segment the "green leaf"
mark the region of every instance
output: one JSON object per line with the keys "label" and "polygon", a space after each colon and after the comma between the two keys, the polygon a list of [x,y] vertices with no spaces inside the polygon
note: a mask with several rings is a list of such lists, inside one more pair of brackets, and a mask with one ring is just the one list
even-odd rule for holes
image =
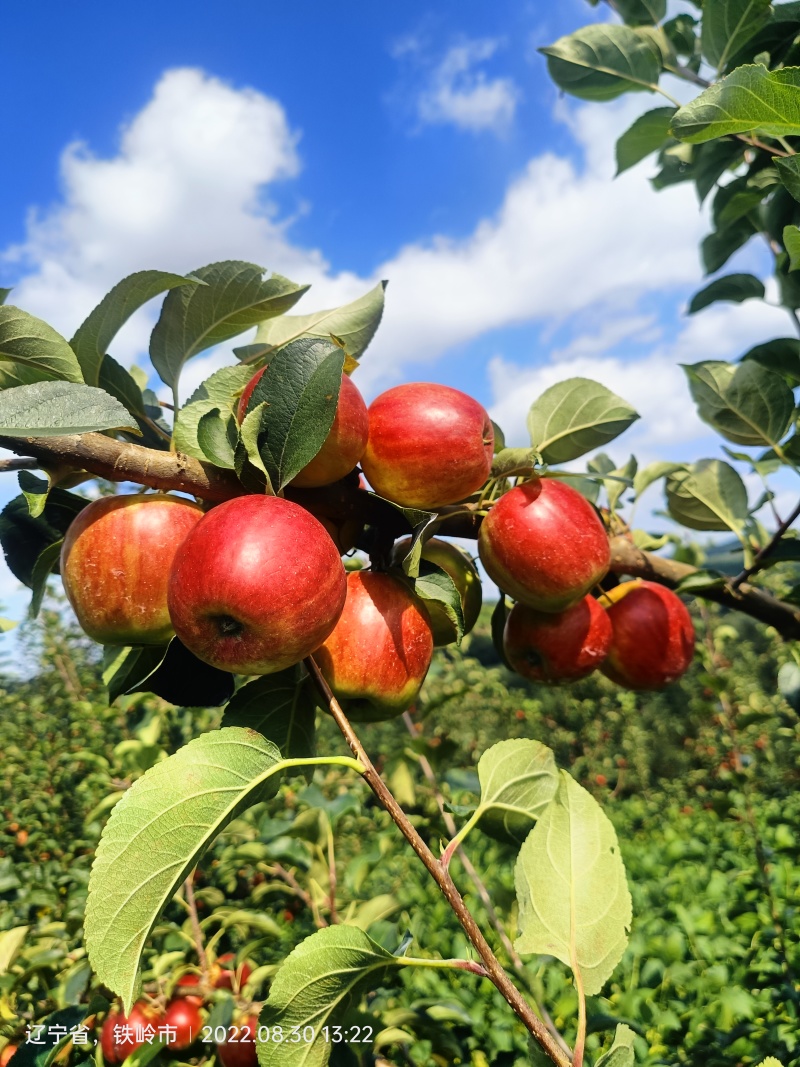
{"label": "green leaf", "polygon": [[40,478],[29,471],[20,471],[18,475],[19,486],[28,504],[29,512],[32,518],[37,518],[41,516],[47,501],[50,489],[50,478]]}
{"label": "green leaf", "polygon": [[728,275],[713,281],[695,294],[689,304],[688,313],[693,314],[715,302],[726,301],[741,303],[750,298],[764,298],[765,290],[763,283],[753,275],[744,273]]}
{"label": "green leaf", "polygon": [[165,299],[160,317],[151,335],[150,352],[153,365],[164,382],[175,390],[185,362],[202,351],[228,340],[267,318],[285,313],[307,290],[309,286],[300,286],[275,273],[264,280],[264,269],[254,264],[237,261],[221,261],[190,272],[205,285],[182,286],[169,292]]}
{"label": "green leaf", "polygon": [[755,132],[769,137],[796,136],[800,130],[800,67],[788,67],[772,71],[761,64],[749,64],[738,67],[730,74],[704,91],[677,111],[672,124],[673,135],[680,140],[691,143],[697,143],[732,134]]}
{"label": "green leaf", "polygon": [[519,910],[520,936],[514,945],[521,954],[553,955],[581,975],[586,995],[597,995],[621,958],[627,943],[632,911],[631,899],[614,828],[597,801],[565,772],[561,770],[558,792],[522,845],[515,868],[515,883]]}
{"label": "green leaf", "polygon": [[800,712],[800,666],[793,662],[782,664],[779,670],[777,680],[778,690],[786,701],[796,712]]}
{"label": "green leaf", "polygon": [[714,197],[712,213],[714,228],[720,230],[737,222],[744,218],[753,214],[760,205],[765,195],[765,190],[757,186],[751,186],[748,177],[742,176],[731,181],[724,185],[719,187]]}
{"label": "green leaf", "polygon": [[32,384],[13,387],[0,393],[0,434],[15,437],[56,436],[114,429],[125,429],[138,434],[138,429],[127,410],[114,398],[98,388],[67,381],[43,381]]}
{"label": "green leaf", "polygon": [[302,337],[322,338],[326,340],[336,339],[352,359],[359,359],[373,338],[381,321],[384,308],[384,294],[388,282],[382,281],[365,295],[346,305],[301,316],[280,316],[259,324],[253,344],[249,346],[245,357],[249,362]]}
{"label": "green leaf", "polygon": [[153,693],[176,706],[193,707],[215,707],[226,703],[233,695],[235,684],[233,674],[217,668],[197,658],[177,637],[173,637],[167,646],[162,658],[146,677],[127,688],[126,692],[146,692]]}
{"label": "green leaf", "polygon": [[631,455],[623,468],[616,468],[608,474],[611,475],[603,480],[603,484],[605,488],[609,507],[612,512],[616,511],[622,493],[633,486],[633,480],[638,470],[638,463],[635,457]]}
{"label": "green leaf", "polygon": [[709,274],[721,269],[731,256],[743,246],[757,231],[755,224],[748,218],[741,218],[736,222],[722,229],[709,234],[701,241],[701,255],[705,273]]}
{"label": "green leaf", "polygon": [[661,147],[670,137],[671,120],[677,109],[669,107],[653,109],[638,117],[631,126],[616,142],[617,176]]}
{"label": "green leaf", "polygon": [[723,175],[732,168],[740,164],[744,156],[745,146],[743,142],[732,138],[723,138],[695,146],[683,145],[684,150],[692,150],[693,166],[692,176],[695,182],[701,204]]}
{"label": "green leaf", "polygon": [[80,365],[85,382],[90,385],[99,385],[101,368],[112,340],[134,312],[154,297],[166,291],[182,285],[197,286],[199,279],[155,270],[144,270],[130,275],[114,286],[78,328],[70,343]]}
{"label": "green leaf", "polygon": [[304,1027],[311,1027],[314,1035],[310,1042],[256,1042],[260,1067],[323,1067],[329,1061],[333,1045],[326,1039],[322,1028],[338,1024],[357,1005],[364,994],[383,985],[392,972],[403,965],[402,959],[388,952],[357,927],[346,925],[332,925],[317,932],[300,943],[284,961],[272,983],[268,999],[259,1016],[259,1028],[281,1026],[284,1034],[303,1033]]}
{"label": "green leaf", "polygon": [[173,436],[174,447],[179,451],[200,459],[206,458],[198,440],[198,428],[200,420],[206,413],[215,409],[225,413],[234,414],[237,407],[240,395],[254,373],[251,367],[239,365],[220,368],[200,385],[177,414]]}
{"label": "green leaf", "polygon": [[13,498],[0,513],[0,542],[9,568],[16,578],[28,586],[32,587],[34,567],[41,553],[51,544],[61,539],[77,514],[90,502],[86,499],[55,487],[49,495],[42,514],[37,519],[30,515],[28,504],[23,494]]}
{"label": "green leaf", "polygon": [[667,461],[656,461],[639,470],[634,477],[633,482],[634,493],[637,498],[653,483],[679,470],[683,470],[684,465]]}
{"label": "green leaf", "polygon": [[238,814],[247,807],[276,793],[283,764],[277,747],[252,730],[228,728],[199,736],[138,779],[114,808],[100,840],[91,874],[84,926],[89,959],[99,980],[121,997],[128,1013],[140,990],[139,966],[143,947],[157,919],[213,838]]}
{"label": "green leaf", "polygon": [[697,39],[695,28],[698,24],[698,20],[687,14],[680,14],[662,24],[662,29],[676,54],[692,58],[696,55]]}
{"label": "green leaf", "polygon": [[796,154],[787,158],[779,157],[773,157],[773,162],[777,170],[783,185],[795,200],[800,201],[800,159]]}
{"label": "green leaf", "polygon": [[790,381],[791,385],[800,385],[800,340],[793,338],[777,338],[754,347],[741,357],[742,361],[754,361],[767,368],[781,374]]}
{"label": "green leaf", "polygon": [[146,414],[145,403],[141,387],[131,373],[110,356],[106,354],[99,369],[98,385],[102,389],[116,398],[135,416],[141,417]]}
{"label": "green leaf", "polygon": [[730,442],[741,445],[776,446],[790,429],[794,410],[794,398],[791,390],[781,375],[752,360],[748,360],[737,364],[720,361],[706,361],[691,366],[683,365],[700,418]]}
{"label": "green leaf", "polygon": [[527,423],[533,448],[540,453],[544,462],[551,464],[565,462],[576,458],[595,448],[603,446],[626,430],[639,416],[625,401],[597,382],[583,378],[572,378],[556,384],[545,391],[533,404],[528,415]]}
{"label": "green leaf", "polygon": [[720,530],[731,529],[738,534],[745,527],[749,513],[747,491],[741,478],[734,468],[725,462],[713,459],[703,459],[669,476],[666,483],[666,494],[669,513],[672,518],[690,529],[699,530]]}
{"label": "green leaf", "polygon": [[5,304],[9,294],[13,291],[13,287],[7,288],[0,287],[0,305]]}
{"label": "green leaf", "polygon": [[461,596],[452,578],[440,567],[426,560],[421,560],[418,576],[413,580],[413,590],[421,599],[439,604],[454,627],[456,644],[460,645],[464,632],[465,626]]}
{"label": "green leaf", "polygon": [[766,1057],[757,1067],[782,1067],[781,1062],[774,1057]]}
{"label": "green leaf", "polygon": [[800,268],[800,228],[795,225],[787,225],[783,231],[783,242],[789,256],[789,270],[793,271]]}
{"label": "green leaf", "polygon": [[277,673],[261,677],[241,687],[226,706],[221,726],[245,727],[257,731],[275,744],[285,758],[303,758],[315,755],[315,735],[316,701],[308,675],[299,665]]}
{"label": "green leaf", "polygon": [[[411,528],[412,536],[405,555],[399,561],[405,574],[415,580],[419,575],[422,557],[423,544],[426,531],[438,520],[438,514],[411,508],[405,508],[392,502],[386,501],[387,504],[391,504],[393,509],[396,509]],[[384,503],[384,498],[375,498]]]}
{"label": "green leaf", "polygon": [[235,466],[235,451],[239,436],[236,420],[232,413],[224,413],[215,407],[201,415],[197,425],[197,440],[204,457],[217,466],[233,470]]}
{"label": "green leaf", "polygon": [[33,568],[31,578],[31,585],[33,594],[29,612],[31,618],[37,618],[46,590],[47,581],[51,574],[58,571],[58,566],[63,539],[46,546],[39,555]]}
{"label": "green leaf", "polygon": [[518,844],[522,842],[555,795],[558,788],[559,778],[552,750],[537,741],[519,738],[500,741],[484,752],[478,764],[481,798],[473,818],[483,831],[496,838]]}
{"label": "green leaf", "polygon": [[657,87],[661,66],[659,53],[652,40],[629,27],[612,24],[597,24],[585,27],[568,36],[563,37],[550,46],[538,50],[547,56],[549,74],[558,87],[580,98],[592,100],[610,100],[628,91],[654,91]]}
{"label": "green leaf", "polygon": [[68,342],[44,321],[17,308],[9,305],[0,305],[0,364],[7,362],[22,367],[29,382],[34,374],[37,380],[62,380],[79,383],[83,380],[77,359]]}
{"label": "green leaf", "polygon": [[665,16],[667,7],[666,0],[616,0],[615,7],[618,13],[625,23],[631,25],[642,25],[659,23]]}
{"label": "green leaf", "polygon": [[282,347],[271,360],[252,393],[248,406],[248,413],[263,404],[267,404],[266,417],[260,420],[258,450],[273,487],[277,493],[292,480],[315,456],[326,439],[335,417],[342,377],[345,354],[341,348],[329,341],[315,338],[301,338]]}
{"label": "green leaf", "polygon": [[541,462],[541,458],[535,450],[530,448],[505,448],[495,453],[490,473],[491,478],[497,478],[508,477],[513,475],[529,473]]}
{"label": "green leaf", "polygon": [[239,428],[239,436],[234,455],[235,471],[240,481],[252,491],[264,491],[273,496],[275,491],[272,485],[268,469],[262,457],[261,450],[266,443],[270,413],[268,404],[264,402],[251,409],[244,418]]}
{"label": "green leaf", "polygon": [[[58,1061],[64,1062],[66,1051],[72,1044],[72,1035],[70,1031],[82,1024],[88,1018],[97,1012],[107,1010],[108,1002],[103,997],[93,997],[89,1004],[73,1005],[59,1009],[29,1024],[33,1034],[46,1043],[40,1044],[36,1041],[22,1041],[14,1056],[15,1067],[49,1067]],[[91,1031],[89,1031],[89,1042],[91,1042]]]}
{"label": "green leaf", "polygon": [[13,960],[24,943],[30,926],[18,926],[0,932],[0,975],[7,973]]}
{"label": "green leaf", "polygon": [[726,67],[730,59],[769,19],[771,11],[770,0],[704,0],[701,40],[702,53],[712,66],[721,71]]}
{"label": "green leaf", "polygon": [[118,696],[137,691],[162,663],[166,655],[168,646],[104,646],[102,679],[109,693],[109,704],[113,704]]}
{"label": "green leaf", "polygon": [[611,1048],[596,1061],[595,1067],[634,1067],[635,1061],[634,1043],[636,1034],[627,1024],[617,1024],[614,1040]]}
{"label": "green leaf", "polygon": [[707,570],[701,570],[687,575],[678,581],[674,588],[674,592],[682,594],[693,594],[715,588],[723,588],[726,583],[725,577],[718,572]]}

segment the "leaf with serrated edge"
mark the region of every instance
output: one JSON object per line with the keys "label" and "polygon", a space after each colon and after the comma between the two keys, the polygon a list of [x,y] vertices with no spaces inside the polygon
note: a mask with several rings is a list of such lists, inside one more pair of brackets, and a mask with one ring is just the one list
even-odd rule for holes
{"label": "leaf with serrated edge", "polygon": [[527,423],[533,448],[539,452],[546,463],[558,463],[570,461],[597,447],[601,447],[624,432],[639,416],[624,400],[599,383],[585,378],[573,378],[558,383],[546,390],[533,404],[528,415]]}
{"label": "leaf with serrated edge", "polygon": [[597,995],[621,959],[627,943],[632,911],[631,899],[614,827],[595,799],[565,772],[561,770],[558,792],[522,845],[515,868],[515,883],[519,910],[520,935],[514,945],[520,954],[553,955],[581,976],[585,995]]}
{"label": "leaf with serrated edge", "polygon": [[764,298],[765,288],[763,283],[753,275],[744,273],[738,273],[716,279],[695,294],[691,299],[688,309],[688,314],[693,314],[707,307],[716,302],[725,301],[739,303],[752,298]]}
{"label": "leaf with serrated edge", "polygon": [[705,0],[703,11],[701,46],[704,57],[719,71],[723,70],[732,56],[770,19],[770,0]]}
{"label": "leaf with serrated edge", "polygon": [[16,386],[0,392],[0,432],[10,436],[56,436],[114,429],[124,429],[136,434],[140,432],[130,414],[120,402],[99,388],[66,381],[43,381],[28,385]]}
{"label": "leaf with serrated edge", "polygon": [[713,459],[702,459],[668,476],[666,483],[666,492],[669,514],[676,521],[690,529],[701,530],[721,530],[730,529],[738,533],[744,528],[749,514],[747,490],[737,471],[727,463]]}
{"label": "leaf with serrated edge", "polygon": [[617,176],[636,164],[661,147],[670,137],[670,128],[671,120],[675,112],[675,108],[655,108],[638,117],[631,126],[616,142]]}
{"label": "leaf with serrated edge", "polygon": [[184,363],[198,353],[232,338],[265,319],[287,312],[309,287],[296,284],[277,274],[264,278],[265,269],[257,265],[239,261],[224,261],[203,267],[190,274],[206,284],[191,287],[185,286],[171,290],[165,299],[160,317],[151,335],[150,354],[153,365],[164,382],[175,390]]}
{"label": "leaf with serrated edge", "polygon": [[549,74],[560,89],[584,99],[597,100],[609,100],[627,91],[642,90],[655,91],[660,71],[660,57],[657,49],[649,38],[628,27],[611,24],[595,24],[583,28],[568,36],[563,37],[550,46],[538,50],[547,56]]}
{"label": "leaf with serrated edge", "polygon": [[555,795],[560,781],[552,750],[537,741],[526,739],[510,739],[497,743],[483,753],[478,764],[478,772],[481,788],[481,800],[473,818],[486,833],[521,843]]}
{"label": "leaf with serrated edge", "polygon": [[22,365],[29,376],[35,374],[39,380],[61,380],[79,383],[84,380],[76,357],[68,342],[44,321],[11,305],[0,305],[0,364],[5,362]]}
{"label": "leaf with serrated edge", "polygon": [[112,340],[134,312],[155,296],[181,285],[198,285],[198,279],[155,270],[143,270],[130,275],[115,285],[83,322],[70,341],[70,345],[75,353],[87,384],[100,385],[100,370]]}
{"label": "leaf with serrated edge", "polygon": [[708,361],[692,365],[682,365],[689,382],[690,391],[695,402],[701,419],[734,444],[773,447],[781,441],[790,428],[794,411],[793,393],[781,375],[752,360],[748,360],[737,364],[720,361]]}
{"label": "leaf with serrated edge", "polygon": [[89,958],[98,979],[122,998],[127,1013],[140,989],[139,967],[142,949],[159,915],[212,839],[243,809],[276,793],[283,764],[277,747],[252,730],[229,728],[200,736],[151,769],[135,783],[115,807],[104,830],[91,871],[84,927]]}
{"label": "leaf with serrated edge", "polygon": [[403,965],[402,959],[392,955],[355,926],[333,925],[318,931],[300,943],[285,960],[272,983],[268,999],[259,1016],[259,1028],[281,1026],[284,1034],[301,1033],[309,1025],[314,1035],[310,1042],[256,1041],[260,1067],[324,1067],[329,1061],[333,1045],[324,1038],[323,1027],[339,1023],[365,992],[379,988],[393,970]]}
{"label": "leaf with serrated edge", "polygon": [[673,119],[672,132],[676,138],[689,143],[700,143],[721,137],[740,133],[757,132],[771,137],[800,135],[800,67],[789,67],[773,71],[761,64],[747,64],[736,68],[731,74],[712,85],[677,111]]}
{"label": "leaf with serrated edge", "polygon": [[600,1057],[594,1067],[634,1067],[635,1061],[634,1043],[636,1034],[627,1024],[618,1024],[616,1030],[613,1043],[609,1051]]}
{"label": "leaf with serrated edge", "polygon": [[226,706],[222,722],[223,727],[233,726],[250,728],[269,738],[279,749],[285,758],[302,758],[315,755],[315,733],[316,701],[310,689],[308,676],[299,665],[255,680],[241,687]]}
{"label": "leaf with serrated edge", "polygon": [[341,342],[348,356],[358,360],[374,336],[380,323],[384,308],[384,293],[388,283],[382,280],[370,291],[356,300],[340,307],[298,316],[283,315],[269,320],[260,324],[247,357],[251,358],[256,346],[261,346],[261,354],[277,349],[298,338],[308,336],[330,339],[333,335]]}
{"label": "leaf with serrated edge", "polygon": [[173,436],[174,447],[179,451],[200,459],[206,458],[198,441],[198,425],[202,416],[215,408],[227,413],[234,413],[243,390],[255,372],[251,367],[236,365],[219,369],[198,387],[177,414]]}

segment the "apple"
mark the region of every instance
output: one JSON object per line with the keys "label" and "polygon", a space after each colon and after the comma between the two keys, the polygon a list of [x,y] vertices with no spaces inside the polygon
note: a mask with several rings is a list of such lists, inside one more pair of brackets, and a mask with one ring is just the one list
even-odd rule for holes
{"label": "apple", "polygon": [[539,611],[558,613],[585,596],[607,573],[610,563],[610,548],[606,531],[594,508],[577,490],[557,480],[536,478],[507,492],[493,506],[481,525],[478,542],[479,556],[488,574],[502,590],[518,601]]}
{"label": "apple", "polygon": [[101,1047],[105,1060],[112,1064],[120,1063],[136,1049],[147,1042],[151,1035],[154,1041],[158,1038],[159,1027],[163,1021],[162,1013],[146,1001],[138,1000],[127,1017],[119,1010],[111,1011],[105,1019],[101,1032]]}
{"label": "apple", "polygon": [[433,649],[433,636],[425,604],[401,579],[385,573],[355,571],[347,575],[347,596],[343,612],[332,633],[314,653],[314,658],[334,693],[354,721],[378,721],[398,716],[414,702],[430,665]]}
{"label": "apple", "polygon": [[369,482],[378,494],[400,505],[433,510],[466,498],[486,483],[492,463],[494,436],[491,420],[482,406],[467,394],[444,385],[425,383],[412,383],[393,387],[377,397],[369,407],[369,439],[360,464]]}
{"label": "apple", "polygon": [[675,593],[658,583],[637,579],[622,583],[603,596],[613,633],[608,655],[602,670],[611,680],[630,690],[657,690],[673,682],[684,674],[692,662],[695,642],[694,628],[687,608]]}
{"label": "apple", "polygon": [[201,975],[195,972],[188,972],[180,976],[175,986],[176,994],[199,1007],[203,1005],[205,999],[201,992],[202,980]]}
{"label": "apple", "polygon": [[280,671],[299,662],[318,647],[332,631],[344,607],[346,591],[345,571],[335,545],[318,520],[298,505],[279,497],[250,495],[227,501],[208,512],[184,540],[176,554],[169,580],[168,603],[173,626],[182,643],[202,661],[232,673],[264,675]]}
{"label": "apple", "polygon": [[235,985],[237,991],[241,989],[247,982],[252,972],[252,968],[246,959],[236,968],[234,953],[230,952],[219,956],[212,978],[213,988],[233,990]]}
{"label": "apple", "polygon": [[238,1019],[233,1025],[232,1035],[236,1040],[222,1042],[217,1045],[217,1054],[224,1067],[256,1067],[258,1062],[256,1050],[256,1037],[258,1030],[258,1016],[254,1014],[249,1014]]}
{"label": "apple", "polygon": [[[482,601],[482,595],[480,577],[476,567],[467,553],[455,544],[433,537],[423,543],[421,558],[438,566],[448,574],[453,581],[460,595],[464,620],[464,633],[470,633],[479,617]],[[442,607],[434,601],[428,601],[425,605],[430,618],[435,647],[451,644],[457,637],[456,629]],[[396,544],[393,553],[393,559],[399,565],[411,547],[411,538],[406,538]]]}
{"label": "apple", "polygon": [[[366,405],[358,389],[347,375],[343,375],[337,407],[331,428],[317,455],[296,475],[290,484],[302,488],[320,487],[338,481],[355,468],[364,453],[369,430],[369,422]],[[248,383],[243,392],[238,405],[237,416],[239,423],[243,421],[254,389],[267,367],[259,370]]]}
{"label": "apple", "polygon": [[521,604],[516,604],[507,616],[503,638],[505,657],[516,672],[532,681],[553,684],[576,681],[589,675],[604,662],[612,639],[612,627],[606,611],[593,597],[587,596],[559,613],[540,612]]}
{"label": "apple", "polygon": [[0,1053],[0,1067],[5,1067],[17,1051],[18,1047],[16,1044],[10,1042],[5,1045]]}
{"label": "apple", "polygon": [[197,1004],[192,1002],[196,999],[179,997],[173,999],[167,1004],[163,1019],[163,1026],[174,1028],[176,1035],[167,1040],[168,1047],[174,1050],[181,1050],[189,1048],[200,1035],[203,1019]]}
{"label": "apple", "polygon": [[83,630],[94,640],[106,644],[121,645],[164,644],[174,635],[167,606],[167,588],[169,573],[177,550],[186,536],[203,517],[202,508],[187,499],[160,494],[134,494],[101,498],[91,503],[78,514],[68,529],[61,552],[60,569],[65,591]]}

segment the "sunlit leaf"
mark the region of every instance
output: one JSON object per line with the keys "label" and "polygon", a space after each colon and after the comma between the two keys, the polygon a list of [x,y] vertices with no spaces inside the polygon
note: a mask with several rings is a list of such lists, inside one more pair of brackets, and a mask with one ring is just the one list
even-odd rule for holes
{"label": "sunlit leaf", "polygon": [[532,405],[527,420],[532,445],[547,464],[566,462],[604,445],[624,432],[640,416],[624,400],[597,382],[583,378],[571,378],[548,388]]}
{"label": "sunlit leaf", "polygon": [[44,321],[11,305],[0,305],[0,363],[19,365],[25,372],[22,385],[34,380],[61,380],[78,383],[83,381],[80,367],[74,352],[67,341]]}
{"label": "sunlit leaf", "polygon": [[800,131],[800,67],[788,67],[772,71],[762,64],[749,64],[738,67],[729,75],[712,85],[676,112],[672,124],[673,135],[684,142],[697,143],[732,134],[755,132],[771,137],[796,136]]}
{"label": "sunlit leaf", "polygon": [[555,44],[539,49],[547,56],[548,70],[554,82],[563,90],[581,98],[592,100],[610,100],[627,91],[638,90],[654,91],[657,86],[661,66],[659,53],[652,40],[627,26],[605,23],[583,27],[571,35],[560,38]]}
{"label": "sunlit leaf", "polygon": [[15,387],[0,392],[0,433],[13,437],[56,436],[114,429],[124,429],[136,434],[140,432],[130,414],[120,402],[101,389],[70,381],[43,381]]}

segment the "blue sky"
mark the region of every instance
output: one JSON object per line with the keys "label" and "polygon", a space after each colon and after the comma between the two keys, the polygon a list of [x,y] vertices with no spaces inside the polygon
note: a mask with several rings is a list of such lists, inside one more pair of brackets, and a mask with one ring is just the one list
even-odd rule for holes
{"label": "blue sky", "polygon": [[[230,0],[226,5],[140,2],[134,9],[92,1],[79,4],[16,5],[4,13],[5,51],[2,70],[6,163],[0,176],[4,209],[0,223],[0,285],[15,285],[12,300],[68,335],[112,284],[135,269],[158,268],[186,271],[218,258],[246,258],[313,286],[297,311],[343,303],[388,277],[386,318],[355,379],[369,398],[399,380],[433,380],[459,386],[482,400],[515,443],[524,443],[524,412],[541,389],[574,373],[596,378],[630,400],[644,417],[612,451],[621,461],[633,450],[645,461],[720,454],[691,407],[677,362],[738,357],[750,344],[789,332],[783,313],[753,302],[736,308],[718,306],[686,320],[685,301],[703,282],[696,244],[707,228],[692,189],[683,185],[656,195],[647,182],[649,162],[613,181],[613,141],[639,113],[664,102],[643,92],[602,107],[559,97],[535,48],[603,15],[583,1],[441,0],[434,5],[374,3],[266,5]],[[148,307],[123,331],[112,353],[124,363],[141,360],[156,309]],[[183,394],[232,356],[228,349],[196,359],[185,375]],[[758,255],[747,251],[725,269],[748,269]],[[0,598],[18,603],[8,575],[0,579]],[[0,486],[0,501],[16,489]]]}

